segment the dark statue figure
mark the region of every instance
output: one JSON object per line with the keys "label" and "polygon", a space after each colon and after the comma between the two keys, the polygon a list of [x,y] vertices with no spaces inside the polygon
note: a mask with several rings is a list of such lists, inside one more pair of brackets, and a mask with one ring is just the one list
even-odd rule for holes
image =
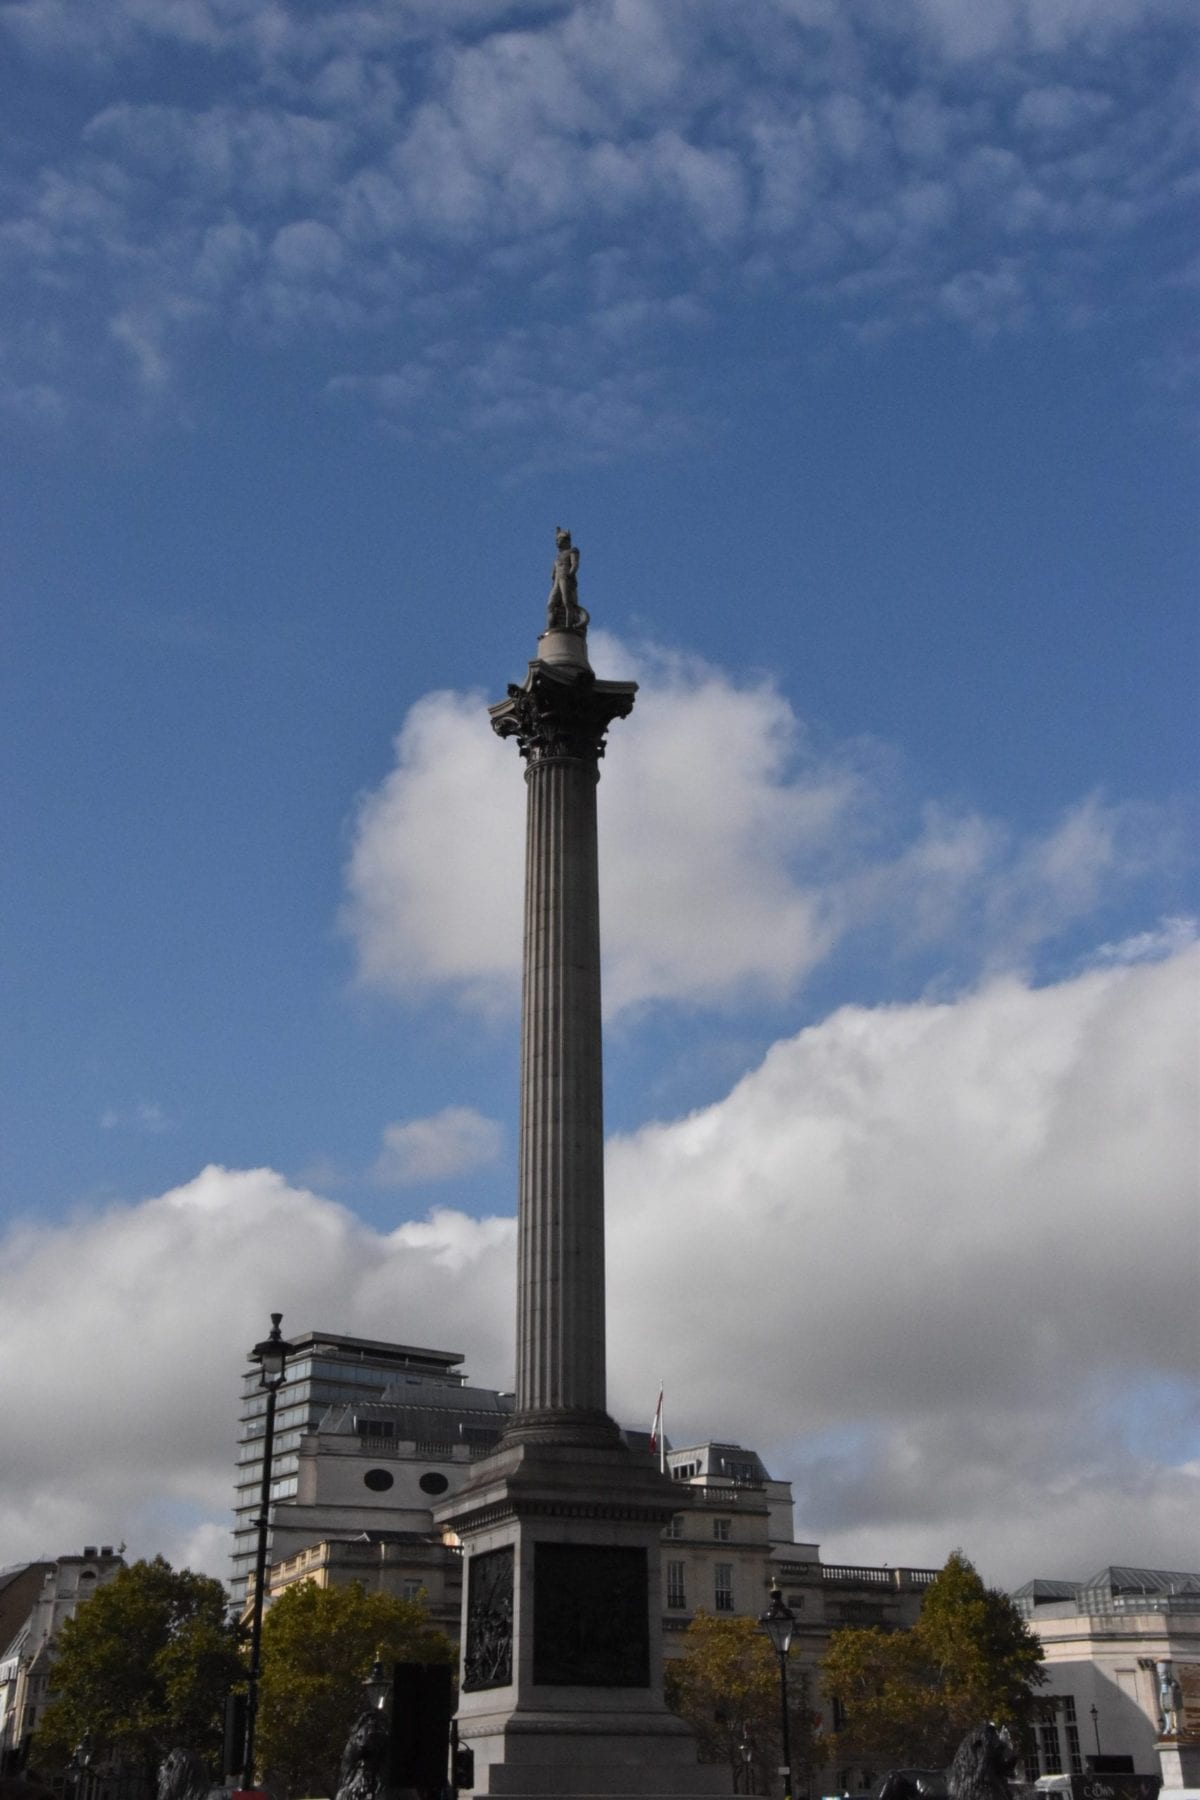
{"label": "dark statue figure", "polygon": [[547,609],[547,630],[568,630],[585,636],[590,614],[578,603],[577,576],[581,551],[572,545],[570,531],[556,526],[557,555],[552,566],[552,580]]}
{"label": "dark statue figure", "polygon": [[466,1692],[508,1684],[512,1677],[513,1627],[514,1554],[510,1545],[472,1557],[469,1564],[466,1642],[462,1686]]}
{"label": "dark statue figure", "polygon": [[182,1747],[177,1747],[170,1750],[159,1766],[157,1782],[157,1800],[205,1800],[212,1788],[213,1781],[202,1758],[195,1751]]}
{"label": "dark statue figure", "polygon": [[1007,1730],[987,1723],[975,1728],[964,1737],[955,1755],[948,1774],[948,1787],[951,1800],[1009,1800],[1008,1780],[1017,1766],[1018,1756]]}
{"label": "dark statue figure", "polygon": [[365,1709],[356,1720],[342,1754],[336,1800],[385,1800],[388,1790],[389,1737],[387,1719],[376,1709]]}

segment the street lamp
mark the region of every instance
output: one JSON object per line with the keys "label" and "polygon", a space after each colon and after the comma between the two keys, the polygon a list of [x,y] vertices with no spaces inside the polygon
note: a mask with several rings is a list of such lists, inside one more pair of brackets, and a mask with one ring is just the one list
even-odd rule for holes
{"label": "street lamp", "polygon": [[253,1782],[258,1691],[261,1668],[261,1640],[268,1542],[271,1478],[277,1393],[285,1378],[286,1362],[294,1348],[280,1336],[281,1313],[271,1313],[272,1328],[268,1338],[257,1344],[250,1355],[260,1365],[260,1385],[266,1392],[266,1403],[259,1515],[255,1522],[258,1531],[247,1693],[244,1767],[243,1778],[247,1785]]}
{"label": "street lamp", "polygon": [[781,1688],[782,1765],[780,1772],[784,1775],[784,1800],[792,1800],[792,1781],[787,1686],[787,1664],[795,1623],[795,1616],[785,1603],[777,1585],[771,1588],[770,1603],[766,1612],[760,1617],[760,1621],[779,1659]]}
{"label": "street lamp", "polygon": [[753,1763],[754,1747],[750,1732],[749,1721],[743,1721],[742,1736],[738,1746],[738,1750],[743,1764],[743,1792],[748,1795],[754,1793],[753,1774]]}
{"label": "street lamp", "polygon": [[90,1731],[85,1731],[80,1741],[73,1751],[66,1772],[71,1779],[76,1800],[85,1800],[88,1776],[93,1757],[93,1743]]}
{"label": "street lamp", "polygon": [[1098,1719],[1099,1715],[1097,1706],[1093,1703],[1090,1709],[1090,1714],[1094,1729],[1097,1756],[1101,1755],[1101,1750],[1100,1737],[1098,1725]]}
{"label": "street lamp", "polygon": [[371,1710],[381,1712],[385,1711],[392,1689],[392,1682],[384,1666],[381,1653],[377,1653],[369,1674],[362,1684],[368,1705]]}

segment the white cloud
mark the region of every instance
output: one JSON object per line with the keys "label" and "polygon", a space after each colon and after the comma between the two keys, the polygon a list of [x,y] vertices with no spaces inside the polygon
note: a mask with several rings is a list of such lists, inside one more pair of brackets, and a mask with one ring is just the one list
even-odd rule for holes
{"label": "white cloud", "polygon": [[51,1227],[26,1224],[8,1233],[0,1280],[0,1355],[24,1373],[6,1408],[4,1468],[0,1478],[0,1536],[10,1557],[65,1552],[85,1542],[127,1540],[136,1555],[161,1547],[174,1557],[207,1558],[205,1566],[223,1576],[238,1384],[245,1357],[272,1310],[283,1310],[285,1328],[323,1327],[468,1351],[475,1375],[508,1385],[513,1362],[512,1221],[473,1221],[445,1212],[380,1235],[338,1205],[292,1185],[271,1170],[233,1171],[214,1166],[167,1194]]}
{"label": "white cloud", "polygon": [[[754,271],[755,289],[781,306],[835,305],[861,337],[940,317],[982,334],[1052,320],[1073,328],[1105,268],[1123,286],[1149,267],[1120,241],[1176,204],[1187,97],[1180,82],[1146,103],[1124,50],[1187,19],[1181,0],[920,0],[855,13],[799,4],[749,9],[735,37],[716,4],[681,9],[656,0],[526,11],[517,30],[502,5],[393,8],[376,0],[318,17],[290,6],[122,3],[100,9],[32,0],[0,9],[0,25],[52,60],[82,49],[107,71],[104,103],[76,137],[49,140],[6,233],[14,270],[25,280],[42,356],[74,347],[73,378],[96,377],[97,313],[126,346],[141,387],[168,397],[169,339],[184,338],[190,355],[231,326],[253,343],[334,333],[360,337],[350,378],[379,393],[375,329],[400,324],[407,358],[449,344],[451,369],[479,365],[480,310],[488,300],[533,331],[569,331],[575,374],[608,401],[613,445],[627,428],[619,405],[587,373],[604,321],[587,292],[590,257],[620,251],[629,257],[629,305],[620,399],[663,365],[667,294],[690,288],[718,309]],[[485,414],[484,427],[534,437],[572,389],[557,369],[535,359],[525,388]],[[477,427],[468,383],[437,387],[438,426]],[[13,403],[47,379],[35,353],[13,376]],[[194,105],[180,105],[171,54],[185,46]],[[132,100],[122,58],[136,46],[144,65]],[[434,302],[418,331],[412,301]],[[469,318],[447,317],[452,292]]]}
{"label": "white cloud", "polygon": [[499,1159],[505,1138],[501,1125],[470,1107],[449,1106],[431,1117],[390,1124],[383,1131],[383,1149],[372,1170],[372,1179],[381,1186],[409,1186],[451,1179],[491,1165]]}
{"label": "white cloud", "polygon": [[[363,981],[415,992],[431,981],[455,983],[477,1004],[507,995],[513,972],[513,945],[520,937],[520,867],[521,797],[501,745],[487,728],[483,695],[430,694],[413,707],[396,742],[397,767],[378,790],[362,799],[347,877],[349,895],[344,920],[354,936]],[[454,831],[445,830],[447,819],[455,819]]]}
{"label": "white cloud", "polygon": [[1157,965],[1087,976],[1041,991],[1004,979],[954,1004],[845,1010],[774,1049],[725,1101],[676,1123],[648,1127],[609,1146],[613,1383],[622,1396],[666,1370],[671,1432],[685,1423],[753,1443],[797,1479],[800,1526],[846,1557],[938,1562],[960,1542],[1009,1580],[1120,1559],[1190,1558],[1197,1479],[1167,1449],[1168,1394],[1194,1382],[1196,1360],[1197,952]]}
{"label": "white cloud", "polygon": [[1124,964],[1158,959],[1174,955],[1195,941],[1200,933],[1200,920],[1186,916],[1171,916],[1163,919],[1157,927],[1136,933],[1122,940],[1101,945],[1094,953],[1096,963]]}
{"label": "white cloud", "polygon": [[1044,134],[1065,134],[1093,123],[1112,109],[1113,101],[1110,95],[1057,83],[1052,86],[1028,89],[1020,98],[1015,113],[1016,122],[1020,128]]}
{"label": "white cloud", "polygon": [[99,1123],[103,1130],[129,1129],[150,1134],[159,1134],[170,1130],[173,1123],[160,1103],[141,1101],[130,1108],[106,1107],[100,1115]]}
{"label": "white cloud", "polygon": [[[643,646],[636,659],[643,687],[631,718],[614,726],[599,789],[606,1004],[611,1012],[652,1002],[721,1004],[756,992],[777,998],[793,990],[854,931],[882,929],[903,954],[932,945],[968,956],[970,969],[1023,965],[1036,948],[1099,909],[1110,895],[1170,854],[1150,815],[1088,796],[1040,835],[1019,840],[999,822],[931,805],[899,841],[888,816],[904,809],[881,748],[848,743],[817,752],[787,700],[767,681],[739,683],[697,660]],[[483,696],[439,693],[417,703],[396,740],[397,767],[359,806],[342,921],[356,943],[361,980],[404,994],[449,987],[468,1005],[489,1008],[512,1001],[519,970],[523,792],[514,754],[490,735]],[[610,677],[631,665],[623,645],[594,633],[592,662]]]}
{"label": "white cloud", "polygon": [[[1047,989],[1001,979],[951,1004],[846,1009],[775,1047],[720,1103],[615,1140],[608,1148],[610,1401],[619,1418],[643,1420],[665,1375],[668,1434],[731,1436],[755,1447],[798,1487],[798,1527],[836,1556],[930,1564],[960,1543],[994,1579],[1016,1582],[1035,1572],[1080,1574],[1113,1559],[1184,1567],[1190,1559],[1198,1471],[1177,1439],[1195,1364],[1196,985],[1200,951],[1154,963],[1092,972]],[[48,1228],[30,1224],[9,1234],[0,1273],[0,1354],[23,1375],[7,1398],[0,1529],[9,1557],[59,1552],[101,1537],[223,1569],[239,1371],[270,1310],[283,1310],[285,1330],[323,1327],[465,1351],[475,1380],[510,1386],[513,1350],[514,1222],[440,1211],[386,1235],[272,1172],[210,1169],[166,1195]]]}

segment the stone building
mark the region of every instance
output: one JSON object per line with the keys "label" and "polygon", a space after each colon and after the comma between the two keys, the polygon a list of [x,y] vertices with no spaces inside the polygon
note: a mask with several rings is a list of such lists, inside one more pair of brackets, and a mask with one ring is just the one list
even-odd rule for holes
{"label": "stone building", "polygon": [[[467,1385],[459,1354],[308,1329],[292,1339],[293,1349],[278,1396],[272,1465],[270,1551],[273,1563],[288,1562],[319,1543],[345,1541],[375,1529],[430,1533],[430,1501],[455,1490],[473,1460],[496,1443],[512,1397]],[[253,1362],[243,1377],[237,1459],[232,1589],[235,1603],[244,1604],[255,1561],[266,1396]]]}
{"label": "stone building", "polygon": [[1194,1716],[1185,1723],[1200,1737],[1200,1573],[1110,1565],[1083,1582],[1036,1578],[1015,1591],[1013,1599],[1042,1642],[1048,1678],[1044,1693],[1044,1715],[1037,1732],[1037,1766],[1028,1771],[1032,1777],[1083,1772],[1089,1754],[1131,1756],[1136,1774],[1159,1774],[1160,1664],[1169,1664],[1186,1692],[1195,1693]]}
{"label": "stone building", "polygon": [[[497,1441],[513,1402],[509,1393],[467,1385],[456,1353],[350,1338],[327,1332],[301,1332],[278,1404],[280,1454],[274,1463],[271,1560],[267,1582],[268,1601],[304,1579],[326,1586],[358,1581],[364,1588],[411,1598],[423,1593],[433,1619],[455,1636],[461,1607],[462,1556],[454,1537],[433,1524],[432,1506],[457,1489],[474,1463]],[[794,1539],[792,1483],[771,1475],[756,1451],[731,1442],[705,1441],[665,1450],[664,1471],[688,1493],[688,1504],[664,1531],[662,1550],[662,1623],[665,1655],[681,1654],[686,1630],[698,1611],[755,1618],[764,1610],[772,1583],[777,1580],[797,1617],[795,1656],[814,1673],[832,1630],[846,1624],[911,1625],[935,1570],[822,1564],[818,1544]],[[253,1515],[261,1476],[261,1395],[253,1367],[246,1379],[238,1476],[239,1567],[253,1567]],[[648,1434],[631,1429],[622,1434],[630,1447],[649,1453]]]}
{"label": "stone building", "polygon": [[[22,1766],[40,1713],[49,1696],[57,1635],[63,1624],[125,1565],[121,1551],[108,1546],[86,1546],[81,1554],[29,1565],[0,1575],[0,1615],[13,1629],[7,1642],[0,1641],[0,1769]],[[14,1623],[17,1595],[29,1600],[20,1622]]]}
{"label": "stone building", "polygon": [[796,1617],[795,1654],[811,1669],[821,1659],[832,1631],[846,1625],[910,1626],[917,1621],[924,1591],[938,1571],[920,1569],[822,1564],[817,1543],[794,1540],[792,1483],[770,1476],[757,1453],[732,1443],[711,1442],[668,1450],[664,1463],[672,1477],[690,1490],[691,1506],[673,1519],[663,1538],[663,1599],[666,1654],[680,1654],[682,1636],[697,1611],[757,1618],[766,1607],[771,1586],[777,1582]]}

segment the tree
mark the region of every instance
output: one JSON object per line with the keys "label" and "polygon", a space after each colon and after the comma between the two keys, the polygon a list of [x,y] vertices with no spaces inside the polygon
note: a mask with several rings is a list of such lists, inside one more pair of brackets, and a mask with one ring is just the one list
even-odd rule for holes
{"label": "tree", "polygon": [[[666,1663],[665,1689],[668,1705],[691,1726],[698,1739],[703,1761],[727,1763],[737,1781],[745,1770],[741,1744],[747,1738],[753,1750],[754,1791],[769,1792],[769,1771],[778,1766],[781,1751],[780,1717],[781,1683],[778,1657],[755,1620],[742,1617],[718,1617],[699,1611],[686,1632],[684,1654]],[[807,1676],[799,1669],[789,1672],[789,1737],[794,1775],[818,1763],[815,1723],[809,1710]]]}
{"label": "tree", "polygon": [[56,1774],[86,1732],[91,1736],[94,1758],[132,1766],[153,1780],[158,1764],[170,1749],[182,1746],[210,1759],[220,1752],[225,1694],[245,1675],[233,1629],[226,1621],[226,1598],[222,1583],[210,1577],[173,1569],[162,1557],[123,1569],[62,1625],[58,1634],[52,1678],[52,1697],[37,1725],[31,1748],[31,1764],[47,1774]]}
{"label": "tree", "polygon": [[920,1618],[913,1628],[889,1633],[878,1627],[835,1631],[821,1668],[825,1691],[837,1697],[843,1722],[833,1741],[837,1760],[877,1767],[946,1767],[965,1732],[989,1719],[1013,1729],[1017,1738],[1026,1735],[1037,1706],[1036,1688],[1044,1681],[1041,1645],[1006,1594],[986,1587],[968,1559],[956,1550],[926,1592]]}
{"label": "tree", "polygon": [[454,1663],[457,1650],[445,1633],[432,1623],[423,1604],[382,1593],[367,1594],[359,1584],[325,1588],[308,1581],[284,1590],[264,1617],[258,1723],[258,1758],[262,1767],[271,1770],[293,1794],[335,1794],[340,1757],[352,1727],[364,1706],[363,1684],[377,1655],[387,1668],[394,1662]]}

